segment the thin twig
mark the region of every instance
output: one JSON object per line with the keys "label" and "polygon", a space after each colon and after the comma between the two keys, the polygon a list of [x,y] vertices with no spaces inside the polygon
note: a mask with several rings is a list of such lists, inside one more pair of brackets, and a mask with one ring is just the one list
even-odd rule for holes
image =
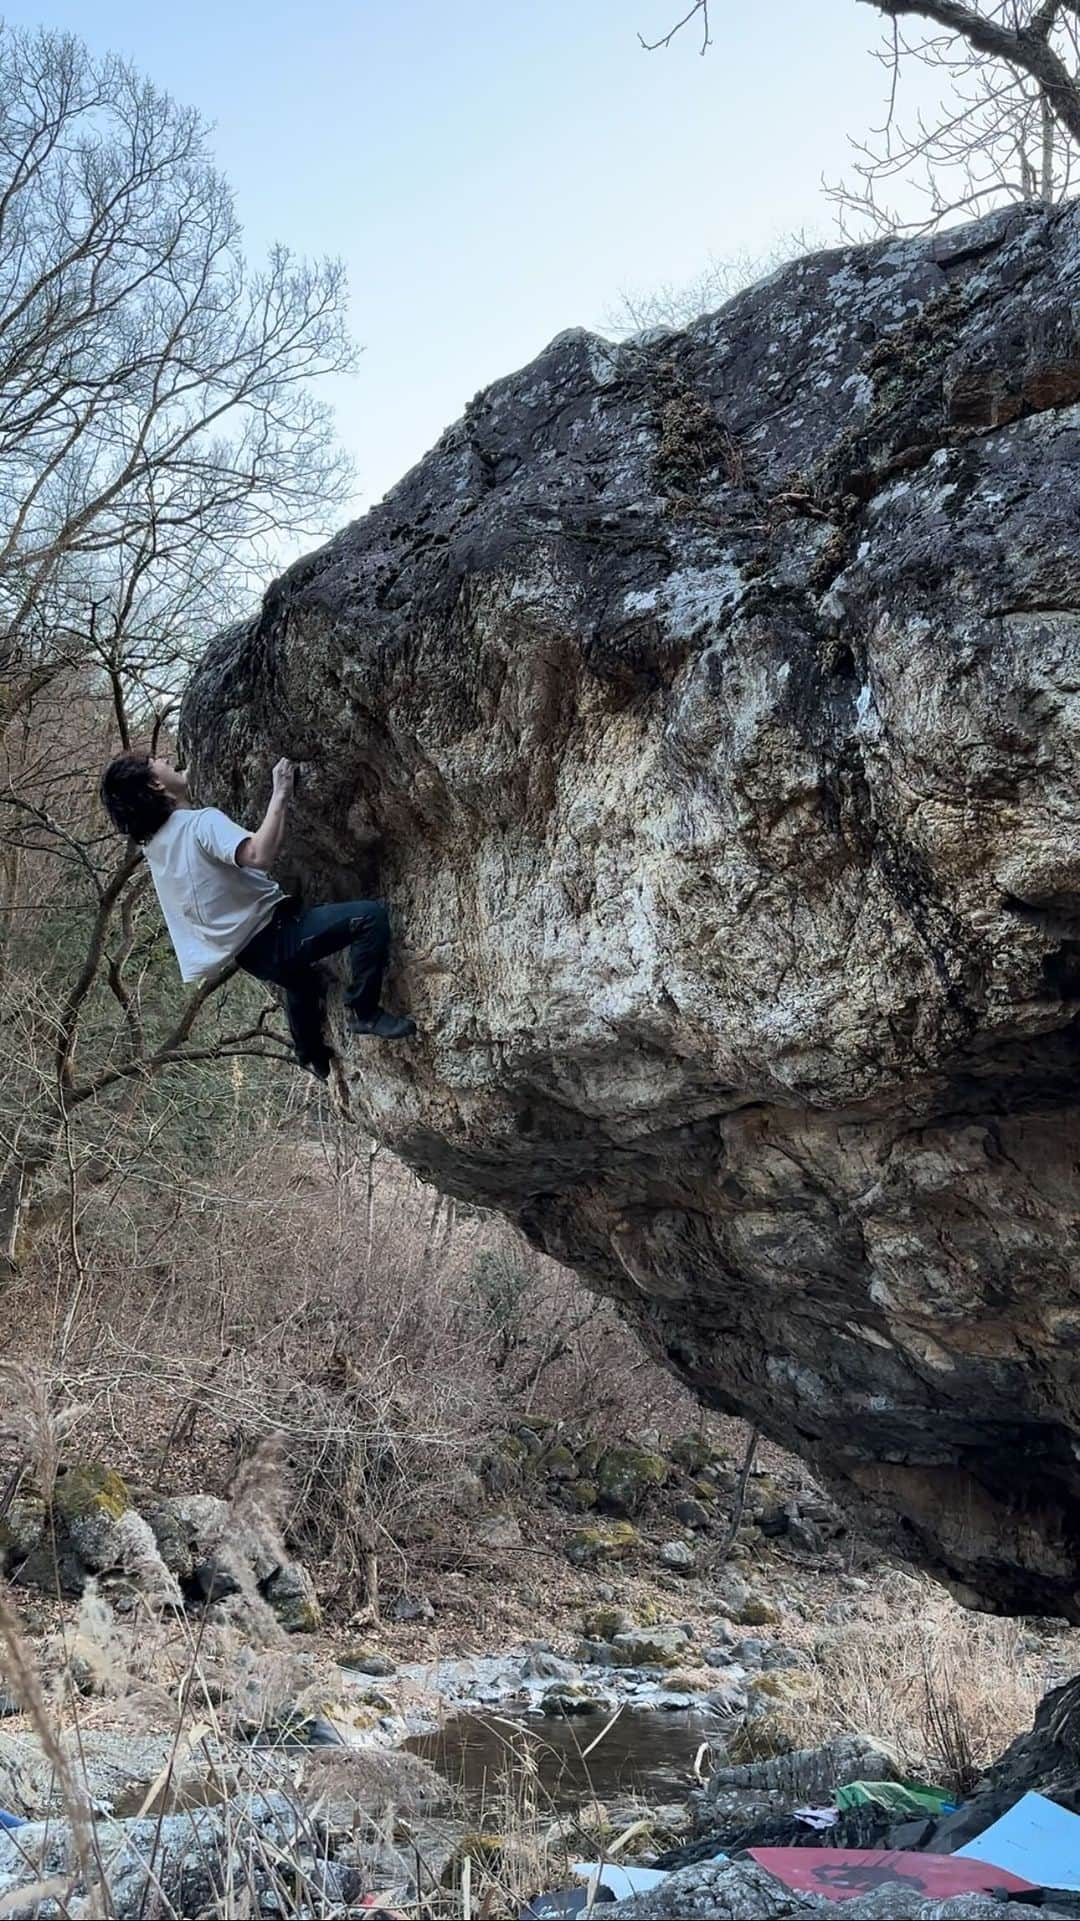
{"label": "thin twig", "polygon": [[716,1558],[722,1561],[726,1558],[735,1542],[744,1512],[748,1484],[760,1439],[759,1429],[754,1428],[750,1435],[736,1488],[733,1506],[728,1528],[718,1547]]}
{"label": "thin twig", "polygon": [[710,0],[695,0],[689,11],[671,28],[667,34],[652,42],[647,41],[639,32],[638,37],[640,45],[647,51],[653,51],[669,47],[680,32],[700,16],[703,22],[703,37],[700,51],[702,55],[706,54],[711,43],[709,12]]}

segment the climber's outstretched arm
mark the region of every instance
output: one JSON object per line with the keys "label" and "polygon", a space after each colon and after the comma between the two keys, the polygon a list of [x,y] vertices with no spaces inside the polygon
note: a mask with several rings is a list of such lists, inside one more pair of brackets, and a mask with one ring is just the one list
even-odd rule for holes
{"label": "climber's outstretched arm", "polygon": [[239,844],[234,857],[239,866],[265,870],[272,866],[278,855],[283,841],[287,807],[294,790],[296,768],[291,760],[283,758],[274,765],[272,776],[272,796],[264,818],[258,829]]}

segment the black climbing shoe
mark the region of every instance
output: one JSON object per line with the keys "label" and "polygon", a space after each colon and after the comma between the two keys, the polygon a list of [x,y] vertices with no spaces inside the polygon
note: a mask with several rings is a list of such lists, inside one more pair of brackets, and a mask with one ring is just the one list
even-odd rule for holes
{"label": "black climbing shoe", "polygon": [[298,1055],[297,1064],[300,1069],[310,1074],[324,1085],[330,1081],[330,1062],[329,1058],[314,1060],[306,1059]]}
{"label": "black climbing shoe", "polygon": [[370,1035],[386,1040],[399,1040],[413,1037],[417,1033],[416,1022],[409,1016],[395,1015],[378,1009],[373,1016],[359,1016],[351,1011],[348,1016],[348,1025],[351,1032],[358,1035]]}

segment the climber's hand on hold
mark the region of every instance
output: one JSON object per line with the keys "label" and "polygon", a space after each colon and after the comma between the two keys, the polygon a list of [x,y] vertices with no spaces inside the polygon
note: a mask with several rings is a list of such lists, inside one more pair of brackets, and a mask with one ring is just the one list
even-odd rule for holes
{"label": "climber's hand on hold", "polygon": [[265,870],[271,867],[280,852],[284,836],[286,810],[295,787],[296,765],[289,758],[281,758],[272,769],[272,792],[269,806],[259,829],[243,841],[236,850],[235,859],[238,865]]}
{"label": "climber's hand on hold", "polygon": [[280,797],[287,801],[293,797],[298,769],[297,764],[288,758],[282,758],[275,765],[272,771],[272,789],[275,797]]}

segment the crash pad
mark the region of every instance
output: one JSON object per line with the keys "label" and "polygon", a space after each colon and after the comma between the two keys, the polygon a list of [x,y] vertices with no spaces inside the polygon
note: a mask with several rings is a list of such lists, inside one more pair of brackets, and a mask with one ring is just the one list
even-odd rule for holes
{"label": "crash pad", "polygon": [[1039,1885],[1080,1891],[1080,1817],[1036,1792],[1028,1792],[1003,1816],[957,1852],[956,1857],[994,1863],[1015,1871],[1038,1875]]}
{"label": "crash pad", "polygon": [[881,1850],[805,1849],[761,1849],[750,1849],[750,1856],[792,1891],[819,1894],[840,1902],[880,1888],[914,1889],[931,1897],[943,1897],[1002,1889],[1012,1893],[1033,1891],[1035,1884],[998,1867],[976,1860],[929,1854]]}

